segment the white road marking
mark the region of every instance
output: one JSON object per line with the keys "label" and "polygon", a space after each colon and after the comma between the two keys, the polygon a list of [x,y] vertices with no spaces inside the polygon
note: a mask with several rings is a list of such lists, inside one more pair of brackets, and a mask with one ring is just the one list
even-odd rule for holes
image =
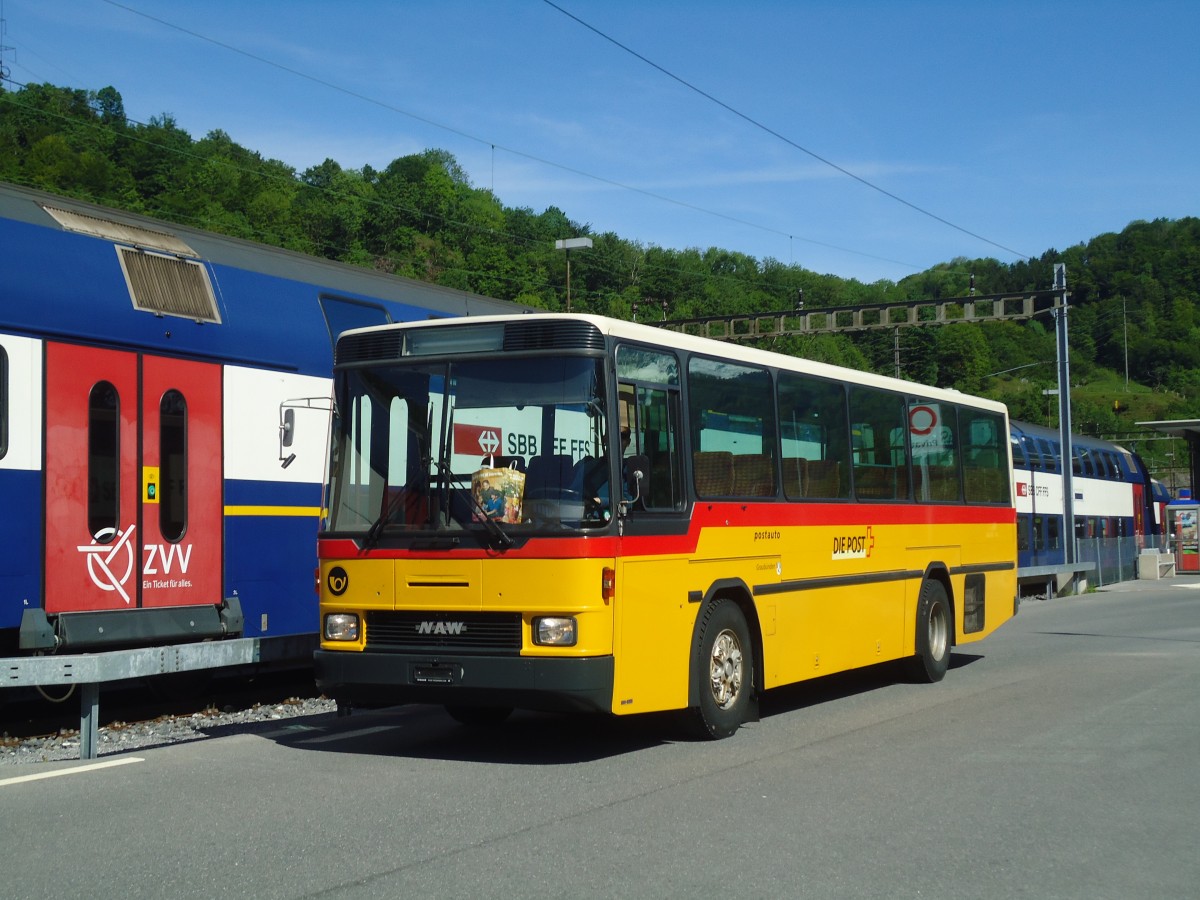
{"label": "white road marking", "polygon": [[4,779],[0,779],[0,788],[21,783],[34,781],[62,776],[79,774],[102,769],[134,763],[143,762],[145,758],[133,757],[128,757],[74,767]]}

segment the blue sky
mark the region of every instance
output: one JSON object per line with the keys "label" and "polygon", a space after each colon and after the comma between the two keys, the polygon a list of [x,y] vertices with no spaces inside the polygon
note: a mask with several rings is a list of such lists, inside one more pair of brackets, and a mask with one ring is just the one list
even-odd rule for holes
{"label": "blue sky", "polygon": [[1007,263],[1123,229],[1132,220],[1200,216],[1200,4],[1190,0],[997,2],[616,0],[364,0],[2,0],[4,63],[15,83],[47,82],[79,88],[117,87],[133,120],[169,113],[195,139],[218,127],[244,146],[303,169],[332,157],[345,168],[382,167],[399,156],[434,147],[452,152],[477,187],[491,188],[505,205],[542,210],[552,204],[591,229],[666,248],[719,247],[862,281],[894,280],[957,257],[991,256]]}

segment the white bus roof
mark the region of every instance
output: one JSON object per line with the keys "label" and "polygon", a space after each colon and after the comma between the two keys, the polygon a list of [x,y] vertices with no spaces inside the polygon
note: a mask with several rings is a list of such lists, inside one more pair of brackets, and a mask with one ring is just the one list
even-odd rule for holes
{"label": "white bus roof", "polygon": [[835,380],[917,395],[924,399],[957,403],[996,411],[1008,412],[1004,404],[951,389],[940,388],[895,378],[717,340],[668,330],[658,327],[590,314],[548,312],[504,315],[474,316],[400,323],[346,331],[342,336],[391,330],[464,326],[479,324],[529,321],[530,316],[592,323],[603,335],[735,361],[780,368]]}

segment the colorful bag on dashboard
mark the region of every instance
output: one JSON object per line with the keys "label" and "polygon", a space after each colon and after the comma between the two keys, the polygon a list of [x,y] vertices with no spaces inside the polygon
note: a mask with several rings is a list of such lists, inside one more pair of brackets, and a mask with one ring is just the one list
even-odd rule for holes
{"label": "colorful bag on dashboard", "polygon": [[485,516],[490,520],[505,523],[518,523],[522,521],[522,510],[525,479],[525,474],[513,466],[508,467],[484,467],[472,474],[472,493],[476,502],[474,518],[478,521]]}

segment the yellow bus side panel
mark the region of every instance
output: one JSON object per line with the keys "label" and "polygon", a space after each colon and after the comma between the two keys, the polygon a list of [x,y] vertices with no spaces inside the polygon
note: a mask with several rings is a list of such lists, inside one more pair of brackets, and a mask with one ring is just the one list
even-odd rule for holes
{"label": "yellow bus side panel", "polygon": [[691,635],[698,604],[688,603],[688,559],[678,557],[657,557],[652,559],[620,561],[617,582],[618,601],[615,622],[615,663],[613,713],[620,714],[682,708],[687,706]]}

